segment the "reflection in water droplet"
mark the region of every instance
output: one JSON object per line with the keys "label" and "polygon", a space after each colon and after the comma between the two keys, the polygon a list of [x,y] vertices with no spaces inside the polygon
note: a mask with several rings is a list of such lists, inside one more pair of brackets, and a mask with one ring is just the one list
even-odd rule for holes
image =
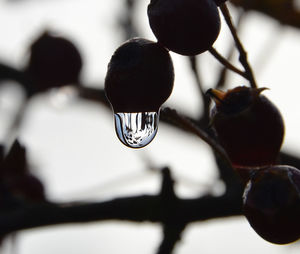
{"label": "reflection in water droplet", "polygon": [[114,115],[116,132],[118,137],[123,144],[132,148],[141,148],[145,146],[151,142],[154,138],[157,132],[158,127],[159,113],[157,112],[139,112],[137,113],[115,113]]}

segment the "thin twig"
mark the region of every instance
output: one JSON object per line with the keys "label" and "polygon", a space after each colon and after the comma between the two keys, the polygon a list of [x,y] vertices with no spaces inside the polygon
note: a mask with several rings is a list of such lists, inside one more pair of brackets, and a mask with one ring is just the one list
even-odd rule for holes
{"label": "thin twig", "polygon": [[[226,66],[223,65],[223,67],[219,72],[218,79],[214,87],[218,89],[222,89],[225,86],[228,73],[228,69],[229,70]],[[238,15],[236,27],[237,32],[239,31],[244,17],[245,17],[246,13],[241,9],[240,11],[239,9]],[[235,45],[233,44],[232,43],[226,57],[226,60],[230,63],[235,51]]]}
{"label": "thin twig", "polygon": [[[269,2],[255,1],[250,0],[248,1],[234,1],[234,0],[230,2],[236,6],[242,7],[245,11],[248,11],[253,10],[259,12],[272,18],[279,22],[280,24],[285,25],[291,26],[298,29],[300,28],[300,11],[298,7],[297,9],[297,5],[295,2],[298,0],[276,1],[267,1]],[[268,8],[266,8],[266,3],[268,6]]]}
{"label": "thin twig", "polygon": [[197,56],[190,56],[189,58],[191,70],[194,75],[196,82],[197,85],[200,91],[202,98],[206,97],[205,94],[205,92],[203,88],[203,83],[202,83],[198,69],[198,60]]}
{"label": "thin twig", "polygon": [[247,57],[247,53],[244,48],[238,36],[235,28],[232,21],[231,16],[227,7],[226,3],[225,3],[220,6],[220,8],[227,24],[229,28],[235,42],[237,48],[239,52],[240,56],[239,55],[239,60],[243,66],[245,70],[247,78],[249,81],[252,88],[257,88],[257,86],[255,78],[251,67],[248,61]]}
{"label": "thin twig", "polygon": [[219,53],[218,54],[217,50],[212,47],[209,50],[210,53],[222,64],[228,69],[238,74],[247,79],[248,79],[247,73],[239,69],[233,65],[225,58]]}
{"label": "thin twig", "polygon": [[124,2],[124,6],[125,4],[123,11],[119,14],[123,15],[119,18],[119,25],[121,28],[124,35],[124,40],[127,40],[131,38],[136,37],[139,33],[137,30],[137,28],[134,21],[134,13],[136,4],[136,0],[125,0]]}
{"label": "thin twig", "polygon": [[196,81],[197,86],[199,89],[201,98],[203,102],[203,113],[202,113],[200,121],[208,122],[209,120],[209,110],[210,100],[206,95],[206,93],[204,89],[202,79],[201,81],[200,74],[198,68],[198,60],[197,56],[193,56],[189,57],[190,62],[190,66],[194,77]]}
{"label": "thin twig", "polygon": [[204,131],[200,128],[197,126],[191,121],[185,117],[178,114],[176,110],[168,108],[164,108],[161,112],[161,114],[164,114],[166,118],[167,117],[171,119],[176,125],[180,126],[186,130],[197,135],[199,137],[211,147],[217,153],[218,153],[221,158],[230,165],[231,165],[231,163],[226,153],[222,147],[212,138]]}

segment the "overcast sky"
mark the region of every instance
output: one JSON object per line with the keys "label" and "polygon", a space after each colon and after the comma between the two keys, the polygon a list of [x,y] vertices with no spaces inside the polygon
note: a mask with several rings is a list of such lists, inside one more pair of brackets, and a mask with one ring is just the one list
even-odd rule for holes
{"label": "overcast sky", "polygon": [[[215,165],[210,151],[204,143],[194,137],[160,125],[157,136],[149,146],[140,150],[132,150],[121,144],[114,133],[113,119],[110,111],[96,104],[65,97],[59,92],[36,97],[29,106],[20,136],[21,142],[25,144],[37,174],[45,181],[48,196],[53,200],[63,201],[74,200],[103,200],[113,197],[157,192],[160,184],[159,174],[147,170],[149,160],[157,167],[170,166],[177,181],[177,191],[180,196],[193,197],[206,190],[216,179]],[[102,1],[96,0],[8,1],[0,0],[0,60],[18,67],[23,66],[31,40],[35,38],[45,29],[50,29],[73,40],[82,53],[85,65],[82,75],[83,84],[96,86],[102,86],[108,62],[113,52],[123,40],[121,33],[116,26],[122,10],[122,0]],[[286,137],[284,147],[299,155],[300,143],[299,86],[300,32],[290,28],[279,29],[276,23],[260,15],[250,15],[244,22],[241,37],[248,51],[259,85],[272,88],[264,93],[277,104],[283,114],[286,124]],[[108,253],[153,254],[160,241],[160,228],[156,225],[106,222],[82,225],[51,227],[32,230],[19,234],[18,248],[20,254],[87,253],[91,254]],[[287,247],[272,245],[260,239],[250,227],[243,217],[224,220],[217,220],[191,226],[186,231],[175,253],[203,253],[207,254],[226,253],[237,254],[270,253],[275,254],[296,253],[296,247]],[[194,116],[201,104],[196,95],[197,89],[187,67],[187,62],[184,57],[172,54],[175,66],[176,81],[174,91],[167,103]],[[14,111],[14,100],[19,100],[21,94],[15,94],[18,89],[10,83],[15,89],[5,89],[5,96],[0,97],[3,107],[0,111],[3,123],[10,120],[8,114]],[[214,82],[219,65],[208,53],[201,58],[203,67],[202,72],[207,89]],[[147,22],[146,11],[147,1],[139,1],[136,18],[141,34],[149,39],[154,39]],[[231,41],[226,27],[223,21],[221,34],[215,45],[221,52],[226,52]],[[247,84],[244,80],[231,74],[232,87]],[[2,140],[5,132],[5,125],[0,132]],[[8,242],[5,254],[11,249]]]}

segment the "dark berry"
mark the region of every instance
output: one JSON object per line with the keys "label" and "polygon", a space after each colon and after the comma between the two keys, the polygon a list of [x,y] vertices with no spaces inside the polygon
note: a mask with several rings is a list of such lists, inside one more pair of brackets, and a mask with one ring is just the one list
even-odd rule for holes
{"label": "dark berry", "polygon": [[298,240],[300,236],[300,172],[298,169],[291,166],[286,166],[278,165],[256,171],[246,187],[244,192],[243,201],[243,207],[244,213],[249,222],[252,227],[261,237],[270,242],[278,244],[286,244]]}
{"label": "dark berry", "polygon": [[5,190],[9,192],[13,197],[31,202],[39,202],[46,200],[44,186],[38,177],[32,174],[28,165],[26,155],[26,149],[16,140],[2,162],[0,166],[1,169],[0,174],[0,186]]}
{"label": "dark berry", "polygon": [[212,0],[152,0],[148,6],[148,13],[149,23],[152,30],[158,41],[170,50],[183,55],[188,55],[190,56],[202,53],[210,48],[217,38],[220,30],[220,19],[218,9],[216,3]]}
{"label": "dark berry", "polygon": [[157,112],[162,104],[165,102],[172,92],[174,79],[174,73],[172,61],[167,49],[157,43],[141,38],[134,38],[126,42],[117,49],[113,55],[109,63],[107,73],[105,80],[105,89],[106,95],[113,108],[114,112]]}
{"label": "dark berry", "polygon": [[214,0],[217,6],[219,6],[225,3],[227,0]]}
{"label": "dark berry", "polygon": [[237,87],[226,92],[224,92],[212,89],[208,91],[216,103],[211,112],[211,117],[212,125],[216,133],[218,140],[227,153],[234,167],[256,167],[274,164],[276,161],[283,141],[284,133],[284,124],[280,112],[272,102],[260,93],[266,88],[258,89],[243,87]]}
{"label": "dark berry", "polygon": [[43,91],[50,88],[63,86],[71,84],[78,84],[80,72],[82,67],[82,59],[78,50],[72,42],[62,37],[57,37],[45,32],[30,46],[30,56],[26,71],[33,83],[35,92]]}

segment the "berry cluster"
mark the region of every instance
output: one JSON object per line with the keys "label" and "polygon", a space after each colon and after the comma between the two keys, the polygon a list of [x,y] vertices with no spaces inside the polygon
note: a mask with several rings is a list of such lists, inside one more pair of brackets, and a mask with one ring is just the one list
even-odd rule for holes
{"label": "berry cluster", "polygon": [[[110,61],[105,81],[105,90],[115,114],[116,131],[119,138],[125,145],[136,148],[145,147],[154,137],[157,130],[156,120],[161,106],[171,94],[173,88],[174,74],[172,60],[169,54],[169,50],[182,55],[193,56],[204,52],[210,49],[217,38],[220,30],[220,20],[218,6],[224,4],[225,0],[151,0],[147,10],[150,26],[158,41],[155,42],[140,38],[131,39],[120,46],[113,55]],[[256,88],[256,83],[252,82],[252,88],[240,86],[226,92],[210,89],[208,93],[216,103],[211,111],[211,122],[218,141],[225,151],[233,167],[244,179],[247,184],[244,191],[243,204],[244,213],[250,224],[258,234],[268,241],[281,244],[289,243],[300,238],[300,231],[298,215],[300,211],[300,171],[290,166],[277,165],[280,150],[284,136],[284,123],[280,113],[276,106],[266,97],[261,93],[267,88]]]}
{"label": "berry cluster", "polygon": [[217,38],[220,30],[220,20],[217,3],[212,0],[152,0],[148,6],[148,13],[149,23],[152,30],[158,41],[156,42],[141,38],[134,38],[127,41],[118,48],[113,55],[108,65],[107,74],[105,80],[105,92],[115,114],[115,123],[117,135],[122,143],[130,147],[139,148],[148,144],[154,137],[157,130],[156,116],[159,115],[159,110],[161,106],[171,94],[173,88],[174,76],[173,64],[169,54],[169,50],[179,54],[192,56],[209,50]]}
{"label": "berry cluster", "polygon": [[280,112],[271,101],[261,94],[264,88],[259,89],[244,87],[237,87],[226,92],[211,89],[207,92],[215,100],[215,105],[212,109],[211,115],[213,128],[216,134],[218,140],[226,152],[234,167],[245,179],[247,183],[244,191],[243,202],[243,207],[244,213],[250,224],[253,228],[261,237],[270,242],[280,244],[284,244],[292,242],[300,238],[300,221],[299,217],[300,207],[300,171],[292,166],[276,165],[284,134],[284,125]]}

